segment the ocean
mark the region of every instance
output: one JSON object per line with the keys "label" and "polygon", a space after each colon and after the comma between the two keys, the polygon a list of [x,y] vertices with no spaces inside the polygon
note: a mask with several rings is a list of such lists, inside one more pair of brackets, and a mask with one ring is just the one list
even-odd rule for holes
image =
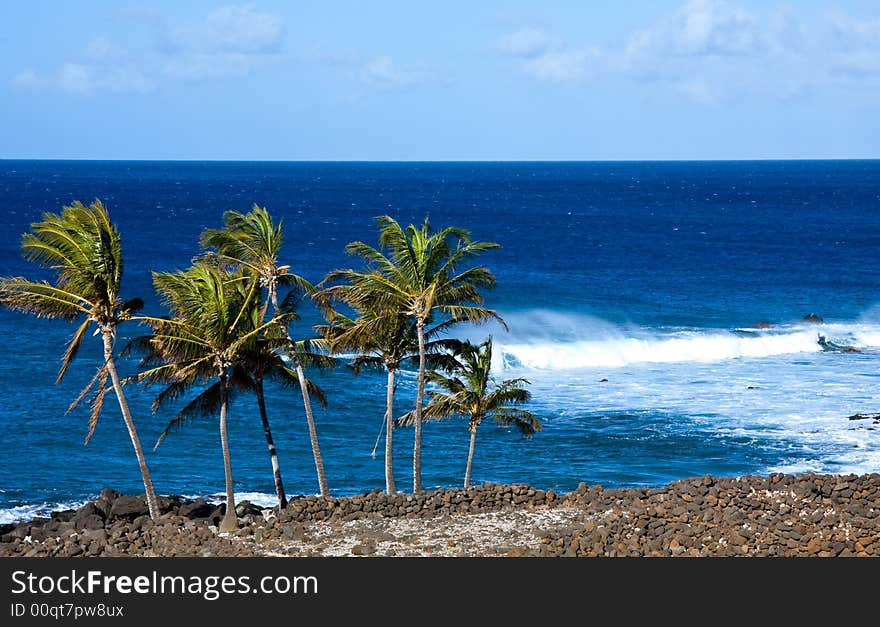
{"label": "ocean", "polygon": [[[59,212],[64,204],[101,198],[122,233],[125,261],[123,297],[143,297],[148,314],[163,313],[151,285],[150,271],[184,268],[198,252],[198,235],[206,227],[220,227],[223,210],[265,205],[286,230],[282,262],[316,283],[332,270],[358,264],[343,248],[353,239],[377,244],[374,216],[388,213],[401,222],[466,227],[476,239],[502,244],[480,258],[497,275],[498,285],[486,298],[510,326],[461,327],[453,334],[476,341],[493,335],[495,378],[526,377],[533,396],[528,408],[540,417],[544,429],[528,440],[514,430],[486,422],[477,435],[473,482],[520,482],[564,492],[583,482],[611,487],[654,486],[697,475],[735,476],[776,472],[866,473],[880,471],[880,425],[849,416],[880,411],[880,161],[372,163],[4,161],[0,164],[0,201],[6,220],[0,236],[0,275],[46,276],[20,256],[20,235],[46,211]],[[90,337],[61,385],[53,384],[72,325],[0,310],[0,421],[0,523],[83,503],[107,486],[128,493],[143,492],[138,469],[115,401],[109,398],[93,439],[84,446],[89,410],[64,411],[101,363],[100,339]],[[372,453],[382,428],[385,377],[383,372],[355,374],[343,363],[334,370],[309,373],[327,394],[329,406],[315,409],[318,435],[332,494],[349,495],[384,486],[383,439]],[[219,498],[224,482],[217,419],[200,419],[171,434],[155,452],[151,447],[178,405],[154,414],[149,408],[157,390],[128,385],[127,392],[158,493]],[[254,398],[242,396],[230,408],[230,437],[237,498],[273,504],[272,473]],[[302,408],[296,390],[268,389],[269,412],[288,495],[318,491]],[[423,480],[426,488],[462,484],[469,439],[465,420],[449,420],[424,427]],[[402,428],[395,433],[395,472],[399,489],[411,490],[412,429]],[[398,380],[397,411],[409,411],[414,400],[415,372],[411,367]],[[306,305],[293,335],[309,337],[320,316]],[[858,352],[823,351],[819,335]],[[147,330],[132,323],[122,328],[120,343]],[[136,362],[120,360],[122,374],[134,374]]]}

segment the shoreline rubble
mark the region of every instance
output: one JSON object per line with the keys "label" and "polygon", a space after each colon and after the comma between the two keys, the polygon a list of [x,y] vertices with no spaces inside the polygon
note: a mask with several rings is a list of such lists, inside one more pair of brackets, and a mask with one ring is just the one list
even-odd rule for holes
{"label": "shoreline rubble", "polygon": [[221,534],[217,527],[225,509],[202,500],[161,497],[163,515],[153,522],[147,514],[143,496],[126,496],[109,489],[78,509],[52,513],[49,517],[0,527],[0,557],[107,557],[208,556],[219,557],[280,556],[472,557],[681,556],[751,556],[880,557],[880,473],[860,475],[779,474],[718,478],[708,475],[677,481],[660,488],[605,489],[583,483],[570,493],[561,494],[523,484],[492,484],[389,496],[378,489],[366,494],[327,499],[317,496],[295,497],[283,512],[242,501],[237,507],[241,527],[233,534]]}

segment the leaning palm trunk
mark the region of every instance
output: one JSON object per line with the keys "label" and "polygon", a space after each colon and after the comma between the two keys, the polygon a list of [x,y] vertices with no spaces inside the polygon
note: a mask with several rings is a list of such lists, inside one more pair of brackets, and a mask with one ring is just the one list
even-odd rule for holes
{"label": "leaning palm trunk", "polygon": [[474,457],[475,442],[477,429],[475,425],[470,427],[470,436],[469,449],[464,480],[464,488],[466,489],[470,487],[471,474],[473,457]]}
{"label": "leaning palm trunk", "polygon": [[[295,351],[295,344],[286,328],[285,330],[287,339],[293,349],[291,352],[301,392],[309,431],[309,435],[321,496],[328,499],[330,494],[317,436],[317,432],[306,380],[303,367]],[[279,311],[277,293],[274,286],[270,286],[269,293],[270,299],[273,305],[273,309],[276,315]]]}
{"label": "leaning palm trunk", "polygon": [[160,514],[158,499],[153,486],[150,474],[135,426],[117,372],[112,354],[113,348],[113,334],[108,330],[102,332],[105,363],[111,379],[114,391],[118,401],[136,456],[145,489],[145,497],[151,519],[156,520]]}
{"label": "leaning palm trunk", "polygon": [[312,411],[311,403],[303,368],[299,360],[294,354],[296,372],[302,394],[303,400],[309,432],[310,441],[314,459],[319,485],[321,496],[325,498],[329,498],[330,494],[317,437],[316,427]]}
{"label": "leaning palm trunk", "polygon": [[256,394],[262,423],[270,457],[273,473],[275,487],[280,509],[284,509],[287,505],[287,501],[282,479],[277,453],[270,426],[266,409],[262,375],[256,378]]}
{"label": "leaning palm trunk", "polygon": [[415,404],[414,427],[413,472],[413,493],[419,493],[423,491],[421,479],[421,436],[423,401],[425,388],[426,356],[424,328],[424,320],[418,319],[417,324],[418,347],[419,353],[419,366],[417,382],[417,392]]}
{"label": "leaning palm trunk", "polygon": [[220,432],[224,466],[226,489],[226,511],[220,526],[220,532],[235,532],[238,528],[238,522],[235,507],[234,490],[227,425],[228,388],[227,375],[223,374],[220,378],[220,393],[221,397],[220,416]]}
{"label": "leaning palm trunk", "polygon": [[394,421],[393,414],[394,390],[394,369],[387,366],[387,374],[386,406],[385,419],[386,432],[385,451],[385,467],[386,493],[392,495],[396,493],[394,478],[392,453]]}

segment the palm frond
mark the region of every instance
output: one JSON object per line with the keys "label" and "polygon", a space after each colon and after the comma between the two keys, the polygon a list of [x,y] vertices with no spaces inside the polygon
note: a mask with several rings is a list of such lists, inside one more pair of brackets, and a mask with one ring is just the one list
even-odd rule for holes
{"label": "palm frond", "polygon": [[56,384],[61,382],[68,368],[78,353],[80,347],[86,331],[92,322],[88,317],[77,329],[67,348],[62,360],[62,364],[59,370],[56,380]]}
{"label": "palm frond", "polygon": [[21,277],[11,277],[9,278],[0,278],[0,303],[13,311],[34,315],[40,318],[73,320],[79,315],[90,315],[96,304],[86,300],[79,295],[52,285],[45,281],[39,282],[34,282]]}
{"label": "palm frond", "polygon": [[[222,383],[218,380],[202,391],[172,418],[160,435],[154,446],[155,451],[170,432],[178,430],[197,419],[213,416],[218,412],[222,401]],[[230,403],[237,395],[236,388],[230,386],[227,390],[227,398]]]}
{"label": "palm frond", "polygon": [[90,392],[94,385],[103,374],[106,368],[106,364],[96,371],[89,383],[84,387],[76,398],[70,404],[65,412],[66,415],[73,411],[79,404]]}
{"label": "palm frond", "polygon": [[91,408],[88,432],[83,443],[88,444],[95,430],[99,419],[107,389],[107,383],[109,376],[109,368],[105,364],[99,371],[99,375],[97,378],[97,388],[91,402]]}
{"label": "palm frond", "polygon": [[519,408],[509,407],[501,407],[492,412],[494,421],[499,424],[510,425],[516,426],[524,436],[530,437],[543,428],[538,418],[530,412]]}

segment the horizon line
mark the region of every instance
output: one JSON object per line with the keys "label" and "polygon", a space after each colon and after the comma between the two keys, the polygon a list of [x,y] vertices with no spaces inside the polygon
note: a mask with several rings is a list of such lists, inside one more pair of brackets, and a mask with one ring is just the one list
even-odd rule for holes
{"label": "horizon line", "polygon": [[179,163],[244,163],[248,162],[269,163],[631,163],[656,163],[660,162],[677,163],[702,162],[762,162],[795,161],[880,161],[880,156],[874,157],[760,157],[738,158],[631,158],[599,159],[305,159],[201,158],[102,158],[82,157],[76,158],[54,157],[0,157],[0,162],[9,161],[100,162],[156,162]]}

